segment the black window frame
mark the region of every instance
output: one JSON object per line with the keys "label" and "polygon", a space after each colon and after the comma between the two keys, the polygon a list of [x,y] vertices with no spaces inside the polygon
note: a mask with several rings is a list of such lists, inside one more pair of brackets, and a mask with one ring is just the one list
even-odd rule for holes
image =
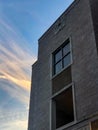
{"label": "black window frame", "polygon": [[[52,64],[53,69],[52,74],[53,76],[57,74],[63,69],[67,67],[67,66],[64,66],[64,60],[69,54],[70,56],[70,60],[69,58],[70,62],[68,65],[69,66],[71,63],[71,45],[69,37],[57,50],[53,53],[53,66]],[[69,43],[69,50],[64,56],[63,51],[64,47],[66,47]],[[56,54],[58,54],[61,50],[62,55],[61,53],[61,57],[56,63]],[[56,65],[61,62],[61,68],[57,73],[56,70]]]}

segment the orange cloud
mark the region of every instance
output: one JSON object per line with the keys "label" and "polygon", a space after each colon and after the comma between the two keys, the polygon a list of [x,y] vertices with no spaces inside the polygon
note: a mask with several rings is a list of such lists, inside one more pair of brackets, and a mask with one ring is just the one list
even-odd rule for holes
{"label": "orange cloud", "polygon": [[9,80],[24,88],[28,90],[30,89],[31,71],[31,67],[32,63],[36,60],[36,58],[30,55],[24,50],[14,43],[12,44],[11,45],[12,50],[13,48],[13,52],[12,52],[8,49],[2,45],[0,45],[1,56],[0,57],[1,57],[0,62],[1,60],[0,69],[1,67],[0,72],[1,73],[3,74],[3,76],[0,76],[0,78],[4,78]]}

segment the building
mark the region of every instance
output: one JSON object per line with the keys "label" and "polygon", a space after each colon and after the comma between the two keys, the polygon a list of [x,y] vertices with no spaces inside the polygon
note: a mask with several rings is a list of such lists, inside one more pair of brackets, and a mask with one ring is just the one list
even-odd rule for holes
{"label": "building", "polygon": [[32,82],[30,102],[29,121],[28,126],[28,130],[98,130],[98,0],[75,0],[70,6],[57,20],[43,35],[39,40],[38,57],[37,63],[33,64],[32,71]]}

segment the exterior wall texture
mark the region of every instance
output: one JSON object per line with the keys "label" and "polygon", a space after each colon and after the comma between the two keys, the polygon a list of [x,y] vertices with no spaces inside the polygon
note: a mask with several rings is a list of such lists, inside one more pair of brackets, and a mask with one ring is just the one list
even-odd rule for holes
{"label": "exterior wall texture", "polygon": [[98,12],[98,0],[90,0],[91,11],[93,20],[94,29],[96,41],[97,48],[98,50],[98,14],[97,16]]}
{"label": "exterior wall texture", "polygon": [[[72,78],[72,82],[74,85],[74,93],[75,115],[75,122],[67,127],[59,129],[57,130],[90,130],[90,122],[95,119],[98,119],[98,55],[97,51],[98,41],[98,17],[97,13],[98,7],[98,1],[96,0],[75,0],[72,4],[57,20],[46,32],[39,40],[38,57],[38,58],[37,62],[33,65],[32,74],[32,82],[31,89],[30,106],[29,117],[28,130],[56,130],[51,128],[51,108],[52,86],[52,80],[56,77],[52,77],[52,54],[66,39],[70,38],[72,47],[72,63],[71,68]],[[61,27],[59,27],[59,22]]]}

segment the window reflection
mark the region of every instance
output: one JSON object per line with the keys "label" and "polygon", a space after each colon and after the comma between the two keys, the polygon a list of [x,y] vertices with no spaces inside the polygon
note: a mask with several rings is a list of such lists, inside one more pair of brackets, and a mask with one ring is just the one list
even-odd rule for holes
{"label": "window reflection", "polygon": [[63,56],[67,55],[68,52],[69,54],[70,50],[70,44],[68,44],[64,46],[63,49]]}
{"label": "window reflection", "polygon": [[55,63],[57,63],[62,57],[62,51],[61,50],[59,51],[55,54]]}
{"label": "window reflection", "polygon": [[61,72],[60,71],[62,68],[62,61],[60,61],[60,62],[56,64],[55,69],[55,73]]}
{"label": "window reflection", "polygon": [[64,67],[68,66],[69,65],[71,61],[70,56],[70,52],[66,57],[65,56],[63,60],[64,62]]}

